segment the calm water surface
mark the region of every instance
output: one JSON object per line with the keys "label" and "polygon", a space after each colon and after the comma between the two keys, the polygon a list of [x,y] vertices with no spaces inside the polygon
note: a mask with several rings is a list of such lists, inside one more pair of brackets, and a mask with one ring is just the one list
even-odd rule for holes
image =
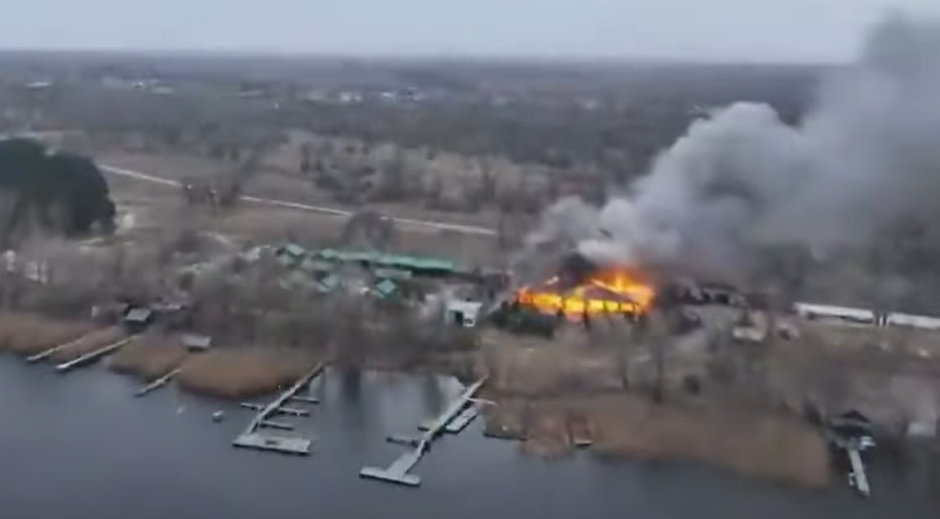
{"label": "calm water surface", "polygon": [[[0,357],[0,517],[7,519],[137,519],[388,518],[392,519],[599,518],[628,517],[643,519],[674,518],[718,519],[831,518],[940,518],[940,502],[907,476],[890,471],[873,474],[874,498],[860,501],[840,485],[826,491],[806,492],[746,481],[711,468],[670,465],[599,463],[584,453],[562,461],[546,462],[521,456],[515,443],[482,438],[480,419],[458,436],[441,439],[416,468],[424,483],[415,490],[357,478],[362,465],[387,465],[403,450],[384,442],[385,435],[410,432],[459,390],[454,381],[431,376],[330,372],[310,390],[323,399],[310,418],[289,418],[315,439],[313,456],[300,458],[230,448],[230,442],[251,417],[235,405],[190,397],[168,387],[141,399],[131,397],[138,384],[94,366],[60,376],[47,366],[30,366],[12,357]],[[212,411],[226,409],[225,422],[211,423]]]}

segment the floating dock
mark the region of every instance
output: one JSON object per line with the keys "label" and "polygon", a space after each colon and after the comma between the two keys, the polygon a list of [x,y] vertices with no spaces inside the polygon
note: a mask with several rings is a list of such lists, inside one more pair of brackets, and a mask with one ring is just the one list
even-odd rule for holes
{"label": "floating dock", "polygon": [[[283,407],[281,407],[274,410],[272,414],[283,414],[303,417],[310,415],[309,411],[302,409]],[[264,410],[266,406],[258,404],[246,402],[240,402],[241,407],[257,411]]]}
{"label": "floating dock", "polygon": [[[463,410],[463,411],[446,425],[443,432],[451,434],[457,434],[467,427],[473,420],[479,416],[480,410],[477,405],[471,405]],[[428,431],[433,424],[433,421],[428,421],[419,425],[418,429],[422,431]]]}
{"label": "floating dock", "polygon": [[135,393],[135,397],[141,397],[166,385],[181,372],[181,368],[177,368],[155,380]]}
{"label": "floating dock", "polygon": [[444,431],[451,434],[456,434],[464,430],[473,420],[479,416],[481,410],[475,405],[470,405],[460,414],[446,425]]}
{"label": "floating dock", "polygon": [[311,441],[303,438],[287,437],[277,437],[253,432],[240,435],[234,440],[233,445],[237,447],[248,448],[271,451],[280,453],[302,455],[308,455]]}
{"label": "floating dock", "polygon": [[[317,376],[323,371],[323,363],[316,365],[312,370],[299,379],[288,389],[268,405],[262,406],[256,404],[242,403],[242,407],[258,410],[257,414],[247,427],[244,432],[233,441],[233,446],[289,454],[308,455],[311,441],[303,438],[274,436],[261,433],[258,429],[267,428],[285,430],[294,429],[291,424],[270,420],[271,416],[278,414],[293,414],[283,411],[283,405],[293,398]],[[305,414],[299,416],[305,416],[310,413],[303,410],[290,409],[295,412],[301,411]]]}
{"label": "floating dock", "polygon": [[111,344],[67,362],[62,363],[56,366],[56,370],[63,373],[75,368],[92,362],[119,349],[138,337],[134,335],[120,340]]}
{"label": "floating dock", "polygon": [[[409,438],[394,436],[387,438],[391,442],[405,444],[415,449],[403,454],[386,468],[376,467],[364,467],[359,474],[360,478],[373,479],[413,487],[419,486],[421,481],[419,477],[409,472],[420,460],[423,455],[430,449],[431,442],[442,433],[447,431],[448,425],[455,421],[454,428],[463,429],[478,414],[473,397],[485,382],[485,378],[470,385],[434,420],[419,427],[425,430],[424,434],[417,438]],[[476,413],[469,412],[472,408]]]}
{"label": "floating dock", "polygon": [[283,430],[294,430],[294,425],[286,422],[282,422],[270,420],[267,420],[259,423],[259,427]]}

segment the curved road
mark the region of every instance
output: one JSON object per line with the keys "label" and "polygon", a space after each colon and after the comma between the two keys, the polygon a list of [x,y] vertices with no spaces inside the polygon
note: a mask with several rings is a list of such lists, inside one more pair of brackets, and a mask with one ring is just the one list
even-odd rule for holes
{"label": "curved road", "polygon": [[[441,231],[450,231],[464,234],[491,237],[496,237],[498,233],[495,229],[479,226],[434,221],[400,217],[392,217],[394,222],[401,225]],[[249,202],[262,204],[341,217],[349,217],[353,215],[352,211],[323,206],[319,206],[251,196],[242,196],[241,200]],[[170,187],[181,187],[180,182],[139,171],[98,163],[99,168],[104,172]],[[27,131],[4,134],[0,134],[0,139],[20,137],[42,140],[56,132],[35,132]]]}
{"label": "curved road", "polygon": [[[399,217],[391,217],[397,224],[436,230],[449,231],[465,234],[492,237],[497,236],[497,231],[491,228],[469,225]],[[256,203],[341,217],[349,217],[353,215],[352,211],[323,206],[319,206],[251,196],[242,196],[241,199],[247,202]],[[181,187],[180,182],[139,171],[126,169],[99,163],[99,167],[103,172],[170,187]]]}

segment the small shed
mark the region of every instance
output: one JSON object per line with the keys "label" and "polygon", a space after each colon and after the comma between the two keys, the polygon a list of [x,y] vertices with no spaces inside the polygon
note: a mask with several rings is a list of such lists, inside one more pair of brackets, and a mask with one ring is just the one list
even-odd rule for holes
{"label": "small shed", "polygon": [[133,332],[138,332],[150,325],[153,319],[153,312],[147,308],[136,307],[129,310],[125,315],[123,319],[123,322],[126,328]]}
{"label": "small shed", "polygon": [[180,339],[180,343],[192,352],[198,352],[205,351],[211,348],[212,338],[209,336],[190,333],[181,335]]}
{"label": "small shed", "polygon": [[462,327],[475,327],[476,325],[484,303],[473,301],[452,300],[447,302],[445,309],[445,323]]}

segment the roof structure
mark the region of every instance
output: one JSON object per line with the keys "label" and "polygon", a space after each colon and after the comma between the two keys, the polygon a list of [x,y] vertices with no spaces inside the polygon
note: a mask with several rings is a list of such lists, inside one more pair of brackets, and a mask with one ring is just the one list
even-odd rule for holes
{"label": "roof structure", "polygon": [[329,275],[322,279],[317,282],[316,285],[317,290],[323,293],[329,293],[338,288],[341,283],[341,281],[337,276],[333,275]]}
{"label": "roof structure", "polygon": [[305,271],[310,273],[325,272],[331,272],[335,266],[333,263],[326,261],[313,258],[309,256],[300,264],[300,268]]}
{"label": "roof structure", "polygon": [[855,308],[830,305],[822,305],[798,302],[793,305],[797,313],[804,317],[811,318],[816,317],[841,319],[862,322],[875,322],[875,316],[873,311],[866,309]]}
{"label": "roof structure", "polygon": [[302,247],[294,243],[290,243],[283,247],[282,251],[287,254],[296,257],[300,257],[306,254],[306,250]]}
{"label": "roof structure", "polygon": [[393,295],[397,292],[398,286],[395,282],[388,279],[385,279],[376,284],[375,289],[379,296],[385,298],[389,297]]}
{"label": "roof structure", "polygon": [[459,267],[454,261],[437,258],[391,254],[387,254],[374,251],[348,251],[332,249],[323,249],[314,254],[320,258],[327,261],[354,262],[364,263],[381,267],[415,271],[428,271],[452,273],[456,273],[460,271]]}
{"label": "roof structure", "polygon": [[152,315],[152,311],[150,309],[142,308],[133,308],[127,312],[124,318],[125,322],[134,323],[145,323],[149,321]]}
{"label": "roof structure", "polygon": [[413,275],[411,271],[401,269],[380,267],[373,269],[372,273],[376,278],[385,279],[396,279],[401,280],[406,279],[410,279]]}

